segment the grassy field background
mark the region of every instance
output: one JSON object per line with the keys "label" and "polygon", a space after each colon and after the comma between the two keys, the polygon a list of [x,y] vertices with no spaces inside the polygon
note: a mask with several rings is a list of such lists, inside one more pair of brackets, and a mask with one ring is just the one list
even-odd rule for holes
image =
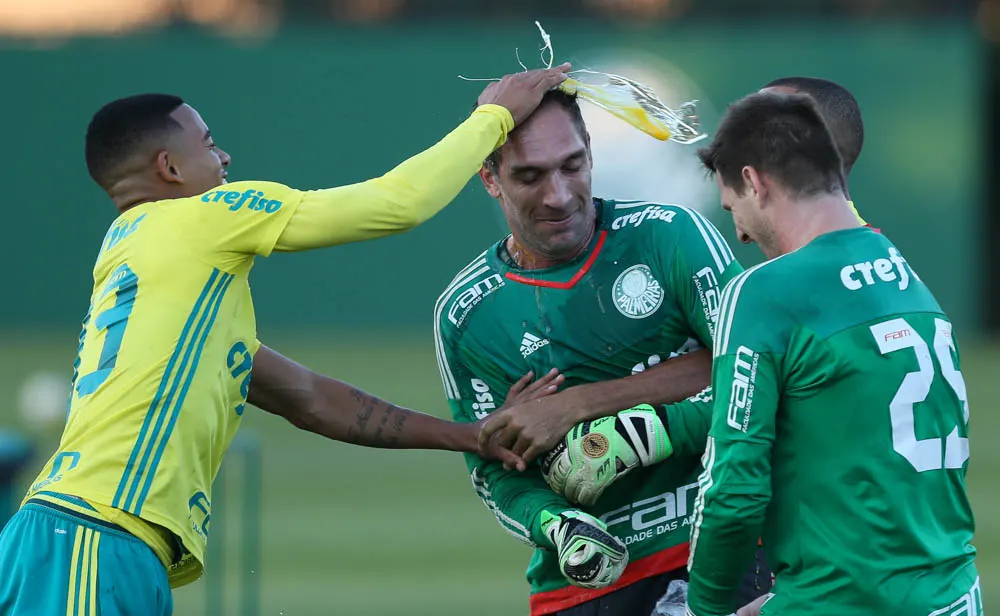
{"label": "grassy field background", "polygon": [[[224,581],[213,574],[174,593],[178,616],[223,616],[206,612],[205,587],[221,583],[227,604],[223,615],[242,614],[236,601],[239,583],[250,584],[261,589],[261,614],[290,616],[353,615],[373,616],[436,615],[506,616],[527,614],[527,588],[523,573],[531,552],[504,532],[474,495],[461,456],[447,453],[368,450],[325,440],[296,430],[282,420],[253,409],[247,411],[243,428],[260,437],[263,455],[261,565],[254,572],[233,562],[240,547],[235,517],[240,513],[236,482],[229,484],[228,498],[215,506],[230,568]],[[269,345],[313,368],[348,381],[399,404],[447,417],[430,332],[270,335],[264,333]],[[1000,448],[991,440],[1000,436],[1000,416],[992,406],[1000,394],[1000,345],[964,337],[963,360],[972,413],[972,458],[969,482],[978,525],[976,542],[987,605],[1000,605]],[[45,336],[0,332],[0,429],[32,430],[18,412],[18,392],[26,378],[41,371],[52,371],[69,379],[76,343],[73,335]],[[35,431],[40,456],[47,456],[58,434]]]}

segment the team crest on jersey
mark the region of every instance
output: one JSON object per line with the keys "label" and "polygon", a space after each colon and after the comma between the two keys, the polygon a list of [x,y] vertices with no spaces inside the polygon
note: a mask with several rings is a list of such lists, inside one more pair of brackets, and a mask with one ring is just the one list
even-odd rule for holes
{"label": "team crest on jersey", "polygon": [[647,317],[655,312],[661,306],[664,296],[664,292],[661,285],[654,277],[649,267],[643,264],[639,264],[628,268],[619,275],[612,288],[613,301],[620,313],[629,318],[638,319]]}

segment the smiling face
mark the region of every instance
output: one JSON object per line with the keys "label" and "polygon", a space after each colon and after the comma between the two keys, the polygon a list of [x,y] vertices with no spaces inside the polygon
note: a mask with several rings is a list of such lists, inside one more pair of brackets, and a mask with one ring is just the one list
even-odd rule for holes
{"label": "smiling face", "polygon": [[489,193],[499,201],[516,243],[521,250],[537,262],[556,263],[572,259],[585,248],[593,234],[596,218],[596,210],[592,198],[591,179],[592,161],[588,137],[581,120],[577,121],[564,105],[553,102],[543,104],[527,121],[515,130],[500,151],[499,162],[493,170],[486,165],[480,174]]}
{"label": "smiling face", "polygon": [[189,196],[201,194],[226,182],[227,173],[226,169],[231,161],[230,155],[216,145],[205,122],[194,108],[185,104],[174,111],[170,116],[180,125],[180,129],[172,134],[167,146],[172,160]]}

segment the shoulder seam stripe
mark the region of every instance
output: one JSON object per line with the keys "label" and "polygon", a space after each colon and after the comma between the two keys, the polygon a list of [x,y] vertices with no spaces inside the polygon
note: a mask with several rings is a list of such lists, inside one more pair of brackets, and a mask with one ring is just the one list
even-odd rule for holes
{"label": "shoulder seam stripe", "polygon": [[458,399],[459,395],[456,381],[448,361],[441,332],[441,321],[444,309],[457,291],[461,288],[492,269],[486,262],[485,258],[480,258],[462,270],[445,290],[436,303],[434,311],[434,330],[435,348],[438,365],[446,395],[450,399]]}
{"label": "shoulder seam stripe", "polygon": [[683,206],[675,206],[688,214],[694,224],[701,234],[715,262],[719,274],[722,274],[733,259],[731,252],[726,244],[712,224],[702,215],[696,211]]}
{"label": "shoulder seam stripe", "polygon": [[713,357],[719,357],[727,353],[729,340],[731,333],[736,305],[743,286],[752,274],[765,266],[777,261],[791,253],[786,254],[763,262],[747,270],[731,280],[725,287],[720,304],[720,308],[716,331],[716,339],[714,346]]}

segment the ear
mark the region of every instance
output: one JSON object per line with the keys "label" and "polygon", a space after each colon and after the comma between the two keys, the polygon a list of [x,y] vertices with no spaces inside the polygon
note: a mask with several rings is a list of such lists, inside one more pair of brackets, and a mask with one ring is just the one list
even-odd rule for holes
{"label": "ear", "polygon": [[765,200],[768,192],[761,175],[751,166],[744,166],[741,171],[741,174],[744,185],[744,190],[749,192],[760,207]]}
{"label": "ear", "polygon": [[484,163],[479,172],[479,176],[487,192],[495,199],[499,199],[501,190],[497,177],[490,170]]}
{"label": "ear", "polygon": [[170,156],[168,150],[162,150],[156,154],[155,165],[157,174],[164,182],[169,183],[184,184],[184,179],[174,160]]}
{"label": "ear", "polygon": [[593,168],[593,158],[591,146],[591,136],[588,130],[585,134],[585,140],[587,153],[589,160],[589,166],[592,171]]}

